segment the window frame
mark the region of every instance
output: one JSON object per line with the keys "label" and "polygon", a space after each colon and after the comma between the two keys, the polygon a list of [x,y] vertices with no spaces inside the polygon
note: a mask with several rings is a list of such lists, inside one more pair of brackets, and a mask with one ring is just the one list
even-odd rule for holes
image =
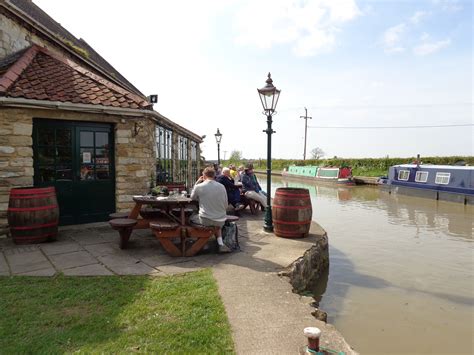
{"label": "window frame", "polygon": [[[397,179],[400,181],[408,181],[410,176],[411,171],[409,170],[399,170],[398,172]],[[405,178],[407,179],[402,179],[401,177],[401,173],[408,173],[407,177]]]}
{"label": "window frame", "polygon": [[[428,179],[429,173],[428,171],[417,171],[415,175],[415,182],[422,183],[426,183]],[[425,177],[425,179],[423,180],[419,179],[419,175],[424,175]]]}
{"label": "window frame", "polygon": [[[444,185],[448,185],[450,181],[451,173],[449,172],[437,172],[435,178],[435,184]],[[447,181],[445,182],[443,182],[446,177],[447,177]],[[443,179],[443,181],[440,181],[440,179]]]}

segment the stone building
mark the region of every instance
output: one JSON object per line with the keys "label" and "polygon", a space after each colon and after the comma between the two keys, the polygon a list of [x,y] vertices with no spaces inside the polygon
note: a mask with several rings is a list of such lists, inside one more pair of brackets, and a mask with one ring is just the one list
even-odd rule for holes
{"label": "stone building", "polygon": [[0,235],[7,230],[6,214],[10,188],[28,186],[55,186],[59,203],[61,224],[73,224],[104,220],[110,212],[130,209],[133,205],[132,196],[146,192],[152,179],[161,182],[185,182],[190,188],[199,170],[201,137],[176,124],[153,109],[147,98],[82,39],[77,39],[30,0],[0,0]]}

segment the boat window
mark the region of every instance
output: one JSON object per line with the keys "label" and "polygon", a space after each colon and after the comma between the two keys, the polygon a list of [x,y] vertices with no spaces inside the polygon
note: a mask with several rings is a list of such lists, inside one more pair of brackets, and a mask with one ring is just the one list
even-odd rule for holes
{"label": "boat window", "polygon": [[400,170],[398,174],[398,180],[408,181],[410,173],[410,171],[408,170]]}
{"label": "boat window", "polygon": [[427,182],[428,176],[429,173],[425,171],[417,171],[416,174],[415,178],[415,182],[419,182],[423,183]]}
{"label": "boat window", "polygon": [[439,172],[436,174],[435,183],[438,184],[445,184],[445,185],[449,184],[450,177],[450,173],[447,173]]}

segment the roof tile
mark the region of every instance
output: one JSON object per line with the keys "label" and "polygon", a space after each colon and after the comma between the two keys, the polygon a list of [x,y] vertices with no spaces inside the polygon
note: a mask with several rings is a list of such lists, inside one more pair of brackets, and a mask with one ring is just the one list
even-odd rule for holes
{"label": "roof tile", "polygon": [[79,103],[138,109],[136,108],[148,109],[148,102],[142,97],[128,91],[85,69],[68,59],[52,53],[47,50],[37,46],[33,46],[19,57],[15,63],[0,76],[0,92],[7,96],[44,100]]}

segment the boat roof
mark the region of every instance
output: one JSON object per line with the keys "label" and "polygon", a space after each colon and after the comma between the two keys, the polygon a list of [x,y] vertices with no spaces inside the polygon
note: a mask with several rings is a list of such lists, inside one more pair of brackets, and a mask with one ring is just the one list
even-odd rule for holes
{"label": "boat roof", "polygon": [[[474,170],[474,166],[464,166],[444,165],[436,165],[424,164],[420,164],[419,166],[420,168],[427,169],[443,169],[464,170]],[[412,168],[414,168],[418,167],[416,164],[402,164],[400,165],[395,165],[395,167]]]}

